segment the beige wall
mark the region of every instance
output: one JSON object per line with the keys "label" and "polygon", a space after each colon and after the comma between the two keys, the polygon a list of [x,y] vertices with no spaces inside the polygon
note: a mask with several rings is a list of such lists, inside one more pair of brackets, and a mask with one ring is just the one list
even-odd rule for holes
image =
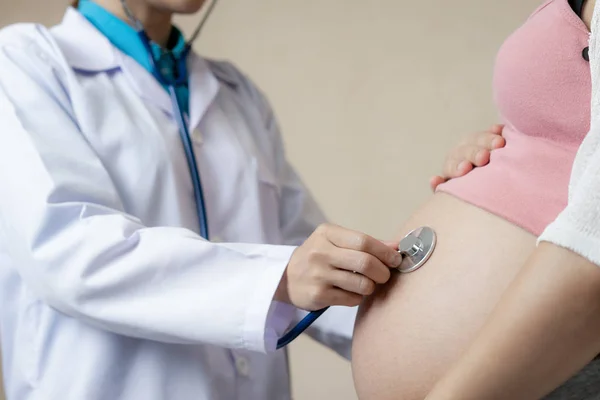
{"label": "beige wall", "polygon": [[[336,222],[383,238],[390,237],[403,219],[428,195],[428,178],[437,171],[446,150],[465,133],[486,127],[497,120],[491,97],[491,78],[494,55],[503,40],[542,0],[514,0],[492,1],[470,0],[367,0],[222,0],[197,47],[204,54],[233,60],[258,82],[270,97],[279,116],[290,158],[330,218]],[[355,398],[349,364],[304,338],[291,347],[295,400],[336,399],[351,400]],[[61,7],[65,0],[0,0],[0,24],[20,20],[56,21],[62,13]],[[181,24],[189,30],[193,19],[184,18]],[[328,371],[327,379],[323,379],[322,367]]]}

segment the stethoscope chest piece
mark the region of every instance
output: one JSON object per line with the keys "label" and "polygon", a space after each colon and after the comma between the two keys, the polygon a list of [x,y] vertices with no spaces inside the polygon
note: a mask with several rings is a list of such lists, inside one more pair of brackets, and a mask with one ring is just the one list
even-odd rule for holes
{"label": "stethoscope chest piece", "polygon": [[437,242],[437,238],[434,230],[428,227],[422,227],[412,231],[403,238],[399,245],[398,250],[404,257],[402,264],[396,269],[401,273],[409,273],[416,270],[425,264],[432,254],[435,248]]}

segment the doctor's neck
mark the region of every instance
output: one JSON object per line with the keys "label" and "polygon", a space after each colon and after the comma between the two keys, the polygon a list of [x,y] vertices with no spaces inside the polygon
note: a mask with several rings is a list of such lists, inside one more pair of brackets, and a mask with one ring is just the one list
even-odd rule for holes
{"label": "doctor's neck", "polygon": [[[170,37],[172,28],[172,18],[173,12],[157,8],[153,6],[144,0],[128,0],[127,4],[133,14],[142,24],[147,34],[153,41],[162,46],[166,46]],[[121,4],[120,0],[93,0],[98,4],[127,23],[131,23]]]}

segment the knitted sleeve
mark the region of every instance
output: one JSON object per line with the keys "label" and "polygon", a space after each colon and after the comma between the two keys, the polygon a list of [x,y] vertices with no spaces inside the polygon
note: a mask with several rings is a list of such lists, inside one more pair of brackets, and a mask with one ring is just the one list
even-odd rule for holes
{"label": "knitted sleeve", "polygon": [[573,166],[569,188],[568,206],[546,229],[540,237],[538,242],[546,241],[571,250],[588,259],[595,264],[600,265],[600,7],[595,7],[589,44],[590,64],[592,80],[591,128],[579,149]]}

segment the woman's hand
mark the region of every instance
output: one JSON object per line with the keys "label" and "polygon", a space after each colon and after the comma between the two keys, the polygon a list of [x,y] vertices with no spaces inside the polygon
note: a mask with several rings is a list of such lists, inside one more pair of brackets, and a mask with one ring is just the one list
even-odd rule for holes
{"label": "woman's hand", "polygon": [[491,151],[505,146],[505,139],[501,136],[504,125],[493,125],[490,129],[470,135],[460,144],[449,153],[445,161],[442,175],[435,176],[431,178],[430,183],[431,188],[435,191],[438,186],[448,180],[466,175],[475,167],[480,167],[486,165],[490,159]]}
{"label": "woman's hand", "polygon": [[397,268],[402,263],[402,255],[396,251],[398,243],[386,244],[365,234],[333,225],[326,224],[321,226],[293,253],[276,295],[274,299],[286,302],[305,310],[317,310],[332,305],[355,306],[360,304],[364,296],[372,294],[378,284],[386,283],[391,275],[390,268]]}

